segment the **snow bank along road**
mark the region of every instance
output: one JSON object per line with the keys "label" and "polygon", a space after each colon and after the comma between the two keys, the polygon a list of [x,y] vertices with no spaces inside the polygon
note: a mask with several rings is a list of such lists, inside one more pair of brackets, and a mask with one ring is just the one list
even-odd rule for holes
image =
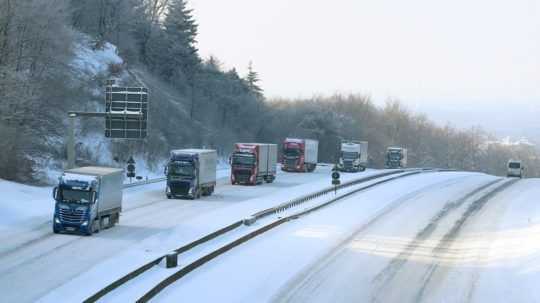
{"label": "snow bank along road", "polygon": [[[51,220],[54,206],[49,190],[28,191],[26,187],[20,191],[25,193],[23,202],[19,200],[18,191],[6,196],[0,203],[0,208],[3,214],[9,214],[9,218],[0,219],[0,288],[3,302],[29,302],[34,301],[56,288],[88,271],[98,264],[136,246],[144,239],[157,235],[167,235],[169,231],[185,222],[194,221],[200,226],[204,225],[210,228],[228,218],[215,218],[208,223],[208,216],[220,209],[230,209],[238,215],[238,209],[257,210],[283,200],[287,197],[293,197],[328,185],[330,172],[328,167],[319,167],[315,173],[307,174],[284,173],[279,175],[274,183],[253,187],[230,185],[227,177],[218,180],[218,186],[214,195],[195,201],[166,199],[164,193],[164,182],[126,189],[124,193],[124,209],[120,224],[114,228],[100,232],[91,237],[83,237],[72,235],[56,235],[52,233]],[[164,240],[158,237],[156,248],[143,249],[147,255],[162,253],[160,249]],[[378,171],[371,171],[363,174],[343,174],[345,180],[376,173]],[[6,182],[6,187],[15,188],[17,185]],[[33,211],[31,218],[24,216],[29,210]],[[201,215],[206,215],[205,220],[197,221]],[[192,230],[183,232],[188,235]],[[172,238],[171,243],[178,243]]]}
{"label": "snow bank along road", "polygon": [[500,301],[536,302],[540,293],[537,289],[540,246],[537,233],[540,220],[540,205],[534,202],[540,191],[539,180],[511,180],[473,173],[446,172],[412,176],[394,181],[351,196],[321,210],[288,222],[226,253],[173,284],[153,298],[156,302],[175,302],[180,298],[187,301],[208,302],[335,302],[483,302]]}

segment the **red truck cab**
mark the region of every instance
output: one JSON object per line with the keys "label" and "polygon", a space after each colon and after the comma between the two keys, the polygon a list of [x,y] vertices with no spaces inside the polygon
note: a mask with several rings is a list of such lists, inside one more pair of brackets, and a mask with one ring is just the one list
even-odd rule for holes
{"label": "red truck cab", "polygon": [[257,143],[236,143],[234,151],[231,157],[231,184],[245,184],[254,185],[263,183],[263,181],[270,183],[274,181],[276,173],[277,151],[277,145],[273,144]]}
{"label": "red truck cab", "polygon": [[283,143],[282,170],[290,172],[311,172],[315,170],[317,164],[318,150],[318,140],[286,138]]}

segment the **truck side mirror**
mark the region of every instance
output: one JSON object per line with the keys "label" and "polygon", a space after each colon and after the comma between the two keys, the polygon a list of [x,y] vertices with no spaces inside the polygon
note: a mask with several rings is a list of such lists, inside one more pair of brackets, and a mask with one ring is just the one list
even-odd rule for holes
{"label": "truck side mirror", "polygon": [[53,199],[56,200],[57,200],[58,191],[58,187],[54,187],[52,193]]}
{"label": "truck side mirror", "polygon": [[92,192],[92,203],[95,203],[97,199],[97,197],[96,192]]}
{"label": "truck side mirror", "polygon": [[164,174],[167,175],[168,170],[168,166],[166,165],[165,164],[164,170]]}

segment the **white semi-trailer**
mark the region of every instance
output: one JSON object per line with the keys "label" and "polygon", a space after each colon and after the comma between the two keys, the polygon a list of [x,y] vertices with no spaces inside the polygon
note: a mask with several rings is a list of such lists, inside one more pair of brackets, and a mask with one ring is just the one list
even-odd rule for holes
{"label": "white semi-trailer", "polygon": [[366,169],[368,160],[368,141],[343,141],[341,144],[340,155],[338,167],[341,171],[350,172],[354,172],[363,171]]}
{"label": "white semi-trailer", "polygon": [[212,194],[215,188],[216,180],[217,153],[215,150],[201,149],[183,149],[181,150],[175,150],[171,151],[169,161],[166,167],[165,172],[167,178],[166,195],[169,199],[175,197],[195,199],[203,196],[207,196]]}
{"label": "white semi-trailer", "polygon": [[59,185],[53,189],[53,198],[56,200],[53,221],[53,233],[68,232],[81,233],[86,235],[90,235],[102,229],[111,227],[118,223],[122,207],[123,169],[104,167],[94,167],[90,166],[66,170],[59,179]]}

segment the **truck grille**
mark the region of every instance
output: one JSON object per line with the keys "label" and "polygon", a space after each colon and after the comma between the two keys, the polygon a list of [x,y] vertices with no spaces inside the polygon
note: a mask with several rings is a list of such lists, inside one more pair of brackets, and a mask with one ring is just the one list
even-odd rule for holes
{"label": "truck grille", "polygon": [[250,180],[251,175],[251,171],[247,170],[237,170],[239,171],[235,171],[235,180],[238,182],[244,183],[245,182],[249,182]]}
{"label": "truck grille", "polygon": [[174,195],[179,195],[184,196],[188,195],[189,190],[190,188],[190,184],[186,182],[173,182],[175,183],[170,183],[169,188],[170,186],[171,193]]}
{"label": "truck grille", "polygon": [[295,169],[297,164],[297,160],[295,159],[286,159],[285,162],[285,166],[288,168]]}
{"label": "truck grille", "polygon": [[353,162],[351,161],[344,161],[343,164],[344,168],[348,170],[349,170],[353,169]]}
{"label": "truck grille", "polygon": [[84,220],[85,214],[85,210],[67,209],[60,208],[59,211],[59,216],[61,221],[65,223],[78,224],[82,223]]}

